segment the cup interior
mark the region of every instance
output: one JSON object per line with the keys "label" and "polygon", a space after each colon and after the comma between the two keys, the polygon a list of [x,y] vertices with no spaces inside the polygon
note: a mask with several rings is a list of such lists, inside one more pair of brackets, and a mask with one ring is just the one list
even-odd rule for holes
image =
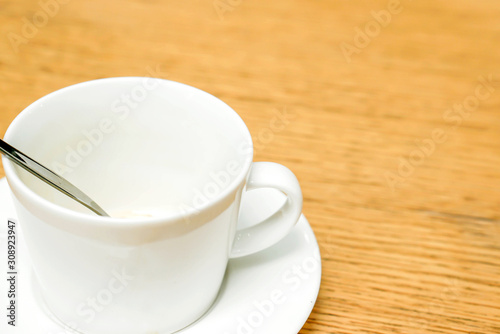
{"label": "cup interior", "polygon": [[[115,217],[164,217],[183,214],[219,199],[243,182],[251,163],[253,152],[250,134],[242,120],[228,105],[211,95],[193,87],[166,80],[147,78],[128,77],[96,80],[68,87],[48,95],[32,104],[19,115],[9,128],[5,139],[14,146],[66,178],[86,193]],[[10,162],[6,162],[6,174],[15,181],[19,181],[37,196],[67,209],[91,214],[88,210]]]}

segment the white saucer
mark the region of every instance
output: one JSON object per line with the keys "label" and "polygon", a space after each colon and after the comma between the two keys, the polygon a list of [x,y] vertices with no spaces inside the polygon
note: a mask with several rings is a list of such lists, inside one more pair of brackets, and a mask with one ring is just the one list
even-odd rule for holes
{"label": "white saucer", "polygon": [[[177,334],[264,334],[269,333],[292,334],[298,333],[310,315],[318,294],[321,280],[321,263],[319,249],[315,236],[306,218],[302,215],[299,222],[290,235],[274,246],[257,254],[230,261],[228,267],[223,285],[218,298],[210,310],[201,319]],[[18,225],[17,235],[18,239],[17,260],[18,269],[17,327],[7,326],[6,309],[2,307],[0,333],[32,334],[30,333],[57,334],[75,333],[61,326],[46,310],[40,300],[36,283],[31,268],[31,261],[25,247],[22,232]],[[7,288],[5,276],[7,272],[6,235],[7,218],[17,218],[11,202],[9,187],[5,179],[0,179],[0,271],[0,305],[7,305]],[[247,192],[242,207],[241,217],[244,217],[244,225],[250,225],[271,214],[282,198],[275,193],[270,201],[266,193],[266,203],[262,202],[262,191]]]}

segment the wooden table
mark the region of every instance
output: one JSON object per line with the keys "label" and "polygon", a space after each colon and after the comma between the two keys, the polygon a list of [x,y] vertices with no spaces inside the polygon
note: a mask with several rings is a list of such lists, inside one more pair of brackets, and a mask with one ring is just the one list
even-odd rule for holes
{"label": "wooden table", "polygon": [[[469,1],[459,0],[329,1],[201,0],[195,1],[41,0],[52,5],[43,6],[36,0],[2,2],[0,34],[0,136],[16,115],[33,101],[57,89],[91,79],[116,76],[156,76],[190,84],[218,96],[234,108],[247,122],[256,143],[256,161],[275,161],[290,167],[301,181],[304,195],[304,211],[316,234],[322,252],[323,268],[322,287],[314,310],[301,333],[500,333],[500,4],[497,0]],[[285,128],[271,130],[270,121],[279,113],[287,120]]]}

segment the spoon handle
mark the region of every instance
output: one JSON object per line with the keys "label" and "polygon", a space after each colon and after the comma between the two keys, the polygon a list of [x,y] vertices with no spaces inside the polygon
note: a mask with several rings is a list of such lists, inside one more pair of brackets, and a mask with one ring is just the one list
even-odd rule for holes
{"label": "spoon handle", "polygon": [[40,179],[91,210],[100,216],[109,217],[109,215],[96,203],[88,196],[68,181],[62,177],[37,162],[1,139],[0,140],[0,152],[10,159],[15,163]]}

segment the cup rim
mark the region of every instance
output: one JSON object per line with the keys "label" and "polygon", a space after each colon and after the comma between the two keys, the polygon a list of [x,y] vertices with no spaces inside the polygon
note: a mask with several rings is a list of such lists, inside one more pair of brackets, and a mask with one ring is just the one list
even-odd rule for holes
{"label": "cup rim", "polygon": [[239,114],[225,102],[213,95],[198,88],[182,83],[166,79],[150,77],[130,76],[112,77],[92,80],[78,83],[59,89],[44,96],[33,102],[18,114],[9,126],[4,137],[7,142],[14,132],[18,131],[19,124],[24,121],[39,104],[43,104],[46,100],[56,98],[60,95],[64,94],[68,91],[105,81],[138,80],[152,79],[162,81],[188,89],[198,94],[206,94],[222,103],[232,111],[232,116],[235,126],[239,126],[244,137],[247,137],[248,147],[244,147],[248,152],[242,169],[229,186],[228,186],[215,197],[196,208],[191,208],[186,212],[177,212],[168,216],[164,216],[137,218],[122,218],[104,217],[87,213],[75,211],[54,203],[39,195],[28,187],[20,178],[15,170],[14,163],[8,158],[2,155],[2,161],[9,186],[16,189],[20,195],[28,199],[29,203],[35,203],[45,211],[50,212],[66,219],[75,219],[81,222],[84,221],[93,225],[101,225],[124,227],[150,226],[174,223],[181,221],[186,221],[187,217],[201,214],[205,211],[218,205],[223,203],[229,195],[236,191],[242,182],[244,182],[249,172],[253,159],[254,150],[252,138],[248,128]]}

